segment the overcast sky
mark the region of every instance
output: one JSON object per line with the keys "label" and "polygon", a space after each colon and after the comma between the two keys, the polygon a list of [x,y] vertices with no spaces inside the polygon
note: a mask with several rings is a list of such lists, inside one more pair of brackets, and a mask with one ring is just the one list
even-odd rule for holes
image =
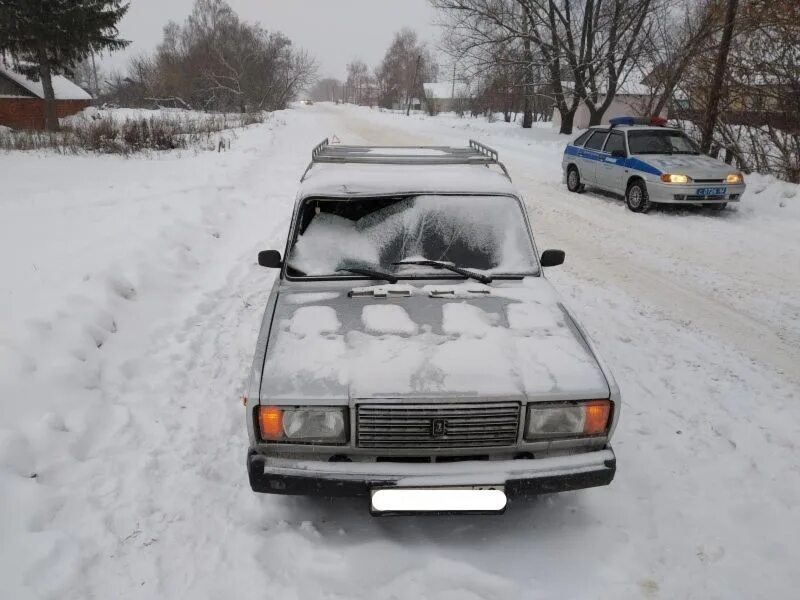
{"label": "overcast sky", "polygon": [[[267,29],[283,31],[296,45],[306,48],[315,55],[320,65],[320,76],[344,77],[346,65],[352,58],[360,58],[372,67],[377,64],[391,41],[394,32],[405,26],[412,27],[435,48],[438,38],[438,29],[432,25],[434,14],[427,0],[227,0],[243,20],[258,22]],[[170,20],[182,22],[191,11],[195,0],[131,0],[130,10],[120,25],[121,37],[133,41],[129,48],[104,59],[103,66],[107,69],[123,69],[131,56],[151,51],[161,40],[163,26]]]}

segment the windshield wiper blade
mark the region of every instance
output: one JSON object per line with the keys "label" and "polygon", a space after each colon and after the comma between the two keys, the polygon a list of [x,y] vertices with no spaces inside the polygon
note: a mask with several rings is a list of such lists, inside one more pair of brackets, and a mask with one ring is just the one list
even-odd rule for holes
{"label": "windshield wiper blade", "polygon": [[393,263],[395,265],[410,265],[429,266],[438,268],[442,268],[461,275],[465,277],[477,280],[482,283],[487,284],[492,282],[492,278],[489,276],[455,266],[446,262],[430,260],[409,260],[407,261],[401,261]]}
{"label": "windshield wiper blade", "polygon": [[355,268],[343,268],[337,269],[337,272],[346,272],[366,276],[378,280],[385,280],[392,284],[398,283],[399,278],[391,274],[369,268],[353,267]]}

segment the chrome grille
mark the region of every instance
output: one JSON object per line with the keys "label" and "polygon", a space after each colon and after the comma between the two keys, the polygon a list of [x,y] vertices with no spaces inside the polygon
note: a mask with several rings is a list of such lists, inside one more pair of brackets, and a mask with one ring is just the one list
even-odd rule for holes
{"label": "chrome grille", "polygon": [[515,402],[499,403],[421,404],[361,404],[356,406],[356,446],[364,448],[423,448],[492,447],[512,446],[516,443],[520,416],[520,404]]}

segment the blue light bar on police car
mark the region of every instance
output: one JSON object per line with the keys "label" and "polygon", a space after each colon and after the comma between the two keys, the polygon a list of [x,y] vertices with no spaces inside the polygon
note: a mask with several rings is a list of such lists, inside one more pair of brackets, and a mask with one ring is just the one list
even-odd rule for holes
{"label": "blue light bar on police car", "polygon": [[662,127],[666,125],[667,120],[658,116],[644,117],[622,116],[620,117],[616,117],[609,120],[610,127],[621,126],[644,125],[662,126]]}

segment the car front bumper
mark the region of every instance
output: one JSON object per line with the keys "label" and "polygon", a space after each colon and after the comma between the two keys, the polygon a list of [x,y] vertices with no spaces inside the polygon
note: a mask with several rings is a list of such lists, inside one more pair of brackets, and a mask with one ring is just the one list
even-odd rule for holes
{"label": "car front bumper", "polygon": [[[746,184],[729,185],[725,184],[707,184],[695,183],[686,185],[680,184],[672,184],[650,181],[646,183],[650,202],[670,204],[718,204],[730,202],[739,202],[746,189]],[[697,191],[704,188],[716,188],[725,188],[725,193],[721,195],[705,197],[698,196]]]}
{"label": "car front bumper", "polygon": [[254,492],[292,495],[337,496],[369,496],[373,489],[399,487],[424,488],[479,486],[503,486],[507,497],[512,498],[522,496],[565,491],[607,485],[613,480],[616,469],[616,458],[611,446],[601,450],[548,458],[493,461],[471,461],[440,463],[401,463],[387,462],[375,463],[311,461],[272,457],[250,451],[247,456],[247,467],[251,486]]}

